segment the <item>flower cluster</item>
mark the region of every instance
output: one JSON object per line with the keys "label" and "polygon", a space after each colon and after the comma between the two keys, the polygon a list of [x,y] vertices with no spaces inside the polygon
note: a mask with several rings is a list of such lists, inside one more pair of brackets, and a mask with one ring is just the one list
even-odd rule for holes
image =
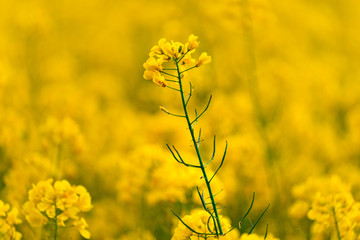
{"label": "flower cluster", "polygon": [[78,186],[71,186],[68,181],[64,180],[55,182],[54,185],[52,178],[47,180],[38,182],[29,192],[29,201],[26,202],[23,207],[23,211],[26,219],[33,227],[40,227],[47,224],[49,222],[53,222],[56,226],[63,227],[73,227],[79,230],[80,234],[86,239],[90,239],[90,233],[87,229],[87,224],[84,218],[79,217],[79,212],[87,212],[92,208],[90,195],[84,187],[80,185]]}
{"label": "flower cluster", "polygon": [[267,235],[266,238],[260,236],[256,234],[246,234],[246,233],[241,235],[240,240],[261,240],[265,239],[270,240],[278,240],[280,239],[276,238],[271,234]]}
{"label": "flower cluster", "polygon": [[315,198],[307,215],[309,219],[314,221],[313,229],[314,235],[333,229],[333,231],[343,238],[348,239],[355,239],[354,236],[358,236],[357,232],[360,225],[360,203],[355,203],[351,193],[341,194],[335,194],[325,195],[318,193]]}
{"label": "flower cluster", "polygon": [[162,87],[167,87],[167,80],[164,75],[171,76],[171,75],[164,71],[166,70],[175,70],[173,69],[165,69],[162,64],[172,61],[180,66],[180,70],[184,70],[188,67],[190,68],[199,67],[204,64],[211,62],[211,57],[205,52],[202,53],[197,61],[190,56],[195,51],[199,44],[198,37],[192,34],[188,37],[188,42],[184,44],[179,42],[168,41],[164,38],[160,39],[157,45],[151,48],[148,60],[143,64],[145,71],[143,77],[147,80],[151,80],[158,85]]}
{"label": "flower cluster", "polygon": [[315,199],[318,196],[345,195],[350,192],[350,186],[344,184],[337,176],[333,176],[329,178],[308,178],[305,182],[300,184],[293,187],[292,192],[293,196],[296,198],[296,202],[293,204],[289,210],[289,214],[293,217],[299,219],[305,217],[307,213],[310,209],[312,203]]}
{"label": "flower cluster", "polygon": [[0,239],[9,240],[18,240],[22,238],[22,234],[16,231],[15,226],[16,225],[21,223],[22,222],[18,217],[18,209],[14,207],[10,211],[10,206],[9,204],[5,204],[1,199],[0,202]]}
{"label": "flower cluster", "polygon": [[[183,222],[179,222],[178,226],[175,230],[172,240],[194,239],[218,239],[215,234],[211,236],[203,234],[201,235],[193,232],[186,226],[183,224],[186,223],[193,230],[200,233],[206,233],[210,234],[215,232],[214,224],[210,219],[209,213],[203,210],[194,211],[191,215],[187,215],[182,218]],[[220,239],[226,240],[237,239],[239,233],[235,230],[231,231],[231,226],[229,220],[225,218],[220,215],[222,222],[222,227],[225,233],[230,232],[224,236],[220,236]]]}
{"label": "flower cluster", "polygon": [[314,237],[320,238],[328,234],[338,235],[341,239],[358,239],[354,237],[359,236],[360,222],[360,203],[355,201],[350,190],[350,186],[345,185],[338,177],[334,176],[330,178],[321,178],[315,179],[311,178],[303,184],[296,186],[293,190],[294,195],[299,199],[297,201],[290,210],[290,214],[294,217],[300,217],[306,214],[308,219],[313,221],[311,230]]}
{"label": "flower cluster", "polygon": [[40,130],[43,135],[42,140],[42,144],[45,149],[53,148],[57,148],[61,145],[68,145],[72,153],[78,153],[84,150],[86,144],[85,143],[84,138],[76,122],[72,118],[66,117],[62,119],[58,119],[54,117],[49,117],[44,125],[42,125]]}
{"label": "flower cluster", "polygon": [[[260,240],[265,238],[255,234],[250,234],[244,233],[240,235],[237,229],[230,230],[232,229],[229,220],[220,215],[221,220],[223,229],[227,234],[219,237],[208,235],[200,235],[193,232],[187,227],[183,223],[179,222],[178,226],[175,230],[172,240],[197,239],[195,240],[201,239],[216,240],[214,239],[231,240]],[[205,211],[201,210],[195,210],[192,214],[184,216],[182,220],[192,229],[197,232],[206,233],[210,233],[209,229],[213,232],[215,231],[214,226],[210,220],[209,222],[209,213]],[[279,240],[273,236],[270,232],[265,239],[272,240]]]}

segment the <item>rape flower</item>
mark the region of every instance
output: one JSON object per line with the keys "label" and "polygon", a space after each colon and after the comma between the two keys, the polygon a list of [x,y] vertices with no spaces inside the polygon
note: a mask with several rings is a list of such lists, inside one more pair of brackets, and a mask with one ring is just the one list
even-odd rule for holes
{"label": "rape flower", "polygon": [[68,220],[71,219],[70,226],[75,226],[83,237],[89,238],[90,234],[87,229],[87,225],[84,219],[79,217],[80,212],[87,212],[92,208],[90,195],[83,186],[71,186],[69,182],[65,180],[57,181],[53,184],[53,179],[47,179],[49,180],[37,182],[29,192],[29,201],[26,202],[23,207],[23,211],[26,219],[33,227],[41,227],[51,221],[60,226],[69,226]]}
{"label": "rape flower", "polygon": [[338,177],[334,176],[330,178],[322,178],[316,179],[310,178],[304,183],[294,187],[293,192],[298,199],[298,201],[294,204],[290,210],[290,214],[294,217],[301,218],[305,212],[308,218],[313,221],[311,229],[313,235],[320,237],[326,234],[329,230],[344,239],[355,239],[354,237],[360,227],[360,211],[359,209],[360,203],[356,202],[355,201],[350,191],[350,186],[345,185]]}
{"label": "rape flower", "polygon": [[[242,234],[239,240],[262,240],[265,238],[260,236],[259,236],[256,234],[248,234],[244,233],[246,234]],[[272,234],[268,234],[270,235],[267,235],[266,239],[269,240],[279,240],[279,239],[272,236]]]}
{"label": "rape flower", "polygon": [[9,204],[5,204],[1,199],[0,201],[0,235],[1,239],[8,240],[19,240],[23,237],[22,236],[19,232],[16,231],[15,226],[16,225],[20,224],[22,221],[18,217],[18,209],[14,207],[10,211],[10,206]]}
{"label": "rape flower", "polygon": [[155,73],[152,80],[153,80],[153,82],[162,87],[166,87],[167,85],[167,84],[165,80],[164,76],[161,75],[160,72],[155,72]]}
{"label": "rape flower", "polygon": [[201,65],[210,63],[211,61],[211,56],[208,56],[206,52],[204,52],[200,55],[199,59],[196,64],[196,67],[200,67]]}
{"label": "rape flower", "polygon": [[199,44],[198,40],[197,42],[198,37],[193,34],[191,34],[188,39],[188,42],[187,47],[188,51],[190,51],[197,48]]}
{"label": "rape flower", "polygon": [[73,224],[74,227],[80,232],[81,236],[87,239],[90,239],[91,234],[89,234],[91,233],[87,230],[88,226],[84,218],[79,219],[81,220],[75,220]]}
{"label": "rape flower", "polygon": [[27,221],[34,227],[40,227],[47,224],[48,220],[48,218],[43,215],[42,214],[41,212],[37,210],[35,204],[32,202],[27,201],[23,206],[23,212]]}
{"label": "rape flower", "polygon": [[[203,210],[198,210],[189,215],[184,216],[182,219],[186,224],[194,230],[200,233],[206,233],[210,234],[209,228],[213,232],[215,232],[214,225],[212,221],[208,221],[209,217],[209,213]],[[237,235],[237,231],[231,231],[229,234],[221,236],[218,238],[214,235],[199,235],[193,232],[186,226],[180,221],[178,226],[175,230],[174,234],[171,240],[180,240],[189,239],[193,240],[198,239],[219,239],[228,240],[235,239]],[[224,232],[228,232],[231,228],[230,222],[227,219],[220,215],[220,219],[222,219],[222,227]]]}
{"label": "rape flower", "polygon": [[6,212],[8,211],[10,207],[9,204],[4,204],[4,202],[0,200],[0,216],[2,217],[6,216]]}
{"label": "rape flower", "polygon": [[[188,38],[188,42],[184,43],[171,41],[168,41],[164,38],[160,39],[157,45],[153,46],[150,51],[149,57],[143,65],[145,69],[143,76],[145,80],[152,80],[156,84],[162,87],[167,87],[168,85],[164,75],[167,77],[174,77],[174,75],[170,73],[166,72],[166,70],[163,66],[163,64],[172,61],[180,66],[181,66],[182,78],[185,72],[195,67],[198,67],[211,61],[211,57],[204,53],[202,53],[197,63],[194,58],[190,55],[195,51],[199,44],[198,37],[192,34]],[[196,65],[191,67],[190,65],[194,64],[196,62]]]}
{"label": "rape flower", "polygon": [[345,237],[353,234],[353,230],[356,222],[353,218],[355,213],[356,217],[359,213],[358,209],[355,209],[354,200],[350,193],[343,194],[323,195],[319,192],[316,196],[308,213],[308,218],[315,221],[315,231],[320,231],[329,227],[329,226],[333,226],[333,229],[338,232],[339,235]]}
{"label": "rape flower", "polygon": [[153,57],[150,57],[143,65],[145,69],[147,69],[149,71],[162,71],[162,66],[158,63],[160,62]]}
{"label": "rape flower", "polygon": [[58,148],[61,144],[63,147],[68,146],[72,153],[79,153],[83,151],[86,147],[85,141],[77,123],[70,117],[66,117],[62,119],[58,119],[54,117],[49,117],[44,125],[40,126],[40,130],[43,134],[42,142],[43,146],[46,150],[53,148]]}

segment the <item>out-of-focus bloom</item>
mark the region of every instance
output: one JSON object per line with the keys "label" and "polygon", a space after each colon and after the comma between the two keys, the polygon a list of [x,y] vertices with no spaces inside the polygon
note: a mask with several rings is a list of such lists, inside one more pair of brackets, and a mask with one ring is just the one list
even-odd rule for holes
{"label": "out-of-focus bloom", "polygon": [[[262,236],[260,236],[256,234],[248,234],[244,233],[246,234],[242,234],[239,240],[262,240],[265,238]],[[268,240],[279,240],[279,239],[274,237],[272,234],[268,234],[266,238]]]}
{"label": "out-of-focus bloom", "polygon": [[87,239],[90,239],[91,234],[90,233],[87,228],[88,228],[88,225],[84,218],[80,218],[82,219],[76,220],[74,221],[73,226],[80,232],[81,236]]}
{"label": "out-of-focus bloom", "polygon": [[88,233],[86,221],[79,217],[80,212],[87,212],[92,208],[90,195],[83,186],[71,186],[69,182],[65,180],[57,181],[53,184],[52,178],[47,180],[38,182],[29,192],[29,201],[26,202],[23,207],[23,212],[27,221],[34,227],[40,227],[47,224],[48,222],[57,220],[57,224],[61,226],[69,226],[68,220],[71,219],[70,226],[76,226],[80,233],[85,238],[91,234]]}
{"label": "out-of-focus bloom", "polygon": [[18,217],[18,209],[14,207],[10,211],[10,206],[9,204],[5,204],[1,199],[0,202],[0,238],[6,240],[20,240],[22,236],[19,232],[16,231],[15,226],[16,225],[20,224],[22,221]]}
{"label": "out-of-focus bloom", "polygon": [[358,207],[358,203],[356,205],[351,193],[326,195],[322,195],[321,193],[317,193],[315,198],[307,215],[309,219],[315,221],[314,224],[313,230],[320,232],[330,227],[335,231],[339,231],[339,234],[343,237],[349,237],[354,235],[355,226],[360,227],[359,219],[353,219],[358,217],[360,213]]}
{"label": "out-of-focus bloom", "polygon": [[[189,215],[185,215],[182,219],[186,224],[194,230],[200,233],[205,233],[210,234],[209,227],[213,233],[215,231],[213,221],[208,221],[210,216],[209,213],[204,210],[198,210]],[[219,238],[213,235],[201,236],[193,232],[186,226],[181,222],[179,221],[178,227],[176,228],[173,236],[171,240],[182,240],[189,239],[193,240],[202,239],[207,239],[212,240],[219,239],[228,240],[237,239],[238,235],[237,231],[233,231]],[[221,220],[223,232],[228,232],[231,228],[229,220],[220,215],[219,217]]]}
{"label": "out-of-focus bloom", "polygon": [[58,119],[54,117],[49,117],[44,125],[39,128],[43,135],[42,142],[44,149],[57,148],[61,145],[63,147],[68,146],[70,150],[74,153],[78,153],[84,150],[86,145],[82,134],[77,123],[70,117],[66,117],[62,119]]}
{"label": "out-of-focus bloom", "polygon": [[290,207],[289,212],[293,218],[300,218],[305,217],[307,213],[310,209],[312,203],[319,194],[323,196],[327,196],[341,194],[346,194],[350,192],[350,187],[342,182],[337,176],[335,176],[328,178],[309,178],[308,180],[301,184],[294,186],[292,190],[292,193],[296,199],[296,202]]}
{"label": "out-of-focus bloom", "polygon": [[304,217],[305,214],[313,222],[311,227],[312,235],[320,237],[326,234],[329,230],[334,234],[338,231],[343,239],[356,239],[352,236],[355,236],[357,231],[360,227],[360,212],[359,208],[360,204],[355,201],[350,191],[350,187],[342,182],[338,177],[334,176],[330,178],[310,179],[304,183],[294,187],[293,194],[299,199],[290,209],[291,216],[299,218]]}

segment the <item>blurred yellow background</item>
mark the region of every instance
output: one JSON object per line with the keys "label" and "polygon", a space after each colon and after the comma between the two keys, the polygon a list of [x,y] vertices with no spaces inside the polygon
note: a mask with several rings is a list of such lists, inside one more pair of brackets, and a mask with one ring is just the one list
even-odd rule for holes
{"label": "blurred yellow background", "polygon": [[[21,209],[31,185],[54,176],[86,187],[92,197],[94,208],[86,216],[93,239],[170,239],[178,220],[170,213],[170,208],[183,215],[200,206],[194,187],[201,181],[199,173],[177,164],[166,149],[165,143],[175,144],[190,158],[194,157],[185,123],[159,111],[159,105],[175,110],[180,109],[180,100],[176,92],[159,87],[143,79],[143,64],[148,57],[149,50],[161,37],[185,43],[191,32],[200,38],[199,52],[205,51],[212,56],[212,62],[197,71],[190,72],[188,77],[194,85],[194,106],[204,106],[209,95],[213,94],[212,105],[199,123],[203,130],[202,154],[211,156],[212,138],[216,133],[218,146],[217,159],[221,158],[221,149],[228,139],[230,151],[214,187],[223,190],[217,197],[226,208],[221,211],[236,226],[250,204],[253,191],[256,195],[254,207],[249,217],[253,223],[269,202],[270,209],[254,231],[264,235],[267,223],[271,232],[281,239],[338,239],[331,229],[315,234],[313,224],[306,216],[316,192],[327,186],[321,182],[333,181],[348,186],[356,202],[360,197],[360,46],[360,4],[353,0],[343,1],[307,0],[283,1],[254,0],[164,1],[67,0],[57,1],[33,0],[1,0],[0,8],[0,198]],[[24,221],[19,227],[24,239],[38,239],[31,234],[31,227]],[[79,235],[70,231],[63,235],[61,239],[80,239]],[[247,232],[251,227],[251,221],[245,220],[239,232]],[[315,188],[307,191],[306,184]]]}

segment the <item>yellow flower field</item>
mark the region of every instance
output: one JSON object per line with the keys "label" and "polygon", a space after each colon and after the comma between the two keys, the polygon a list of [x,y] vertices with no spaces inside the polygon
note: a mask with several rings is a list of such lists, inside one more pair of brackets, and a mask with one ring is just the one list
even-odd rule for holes
{"label": "yellow flower field", "polygon": [[56,1],[34,0],[1,0],[0,5],[0,240],[80,239],[109,240],[155,239],[190,240],[200,239],[249,240],[267,239],[360,240],[360,6],[357,1],[283,1],[256,0],[162,1],[68,0]]}

